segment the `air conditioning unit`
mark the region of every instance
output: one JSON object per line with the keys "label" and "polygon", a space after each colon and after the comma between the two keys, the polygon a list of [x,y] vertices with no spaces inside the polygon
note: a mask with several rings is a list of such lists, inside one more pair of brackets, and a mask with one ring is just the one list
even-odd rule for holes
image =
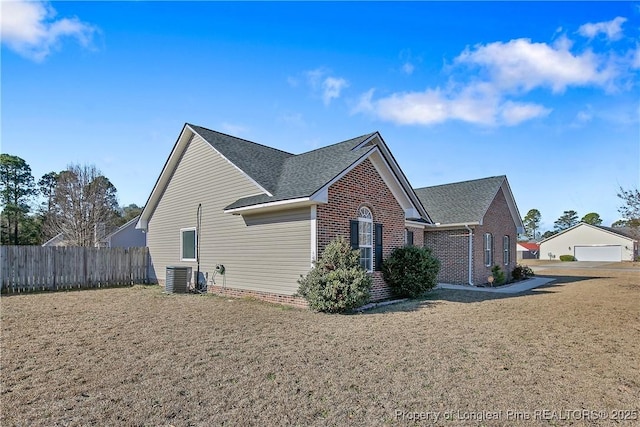
{"label": "air conditioning unit", "polygon": [[192,267],[176,266],[166,266],[166,274],[165,291],[168,293],[187,293],[187,286],[191,276]]}

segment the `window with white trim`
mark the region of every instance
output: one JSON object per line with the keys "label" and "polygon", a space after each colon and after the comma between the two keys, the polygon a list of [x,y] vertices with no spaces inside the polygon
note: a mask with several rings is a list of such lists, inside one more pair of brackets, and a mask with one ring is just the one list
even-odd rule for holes
{"label": "window with white trim", "polygon": [[180,230],[181,252],[181,261],[196,261],[197,252],[196,245],[197,236],[196,235],[196,227],[192,228],[185,228]]}
{"label": "window with white trim", "polygon": [[360,251],[360,261],[362,268],[369,272],[373,272],[373,220],[371,211],[365,207],[361,207],[358,212],[358,244]]}
{"label": "window with white trim", "polygon": [[503,241],[504,261],[504,265],[508,265],[510,262],[510,238],[507,234],[503,237]]}
{"label": "window with white trim", "polygon": [[493,241],[492,234],[488,233],[484,233],[484,260],[485,266],[489,267],[492,266],[493,262]]}

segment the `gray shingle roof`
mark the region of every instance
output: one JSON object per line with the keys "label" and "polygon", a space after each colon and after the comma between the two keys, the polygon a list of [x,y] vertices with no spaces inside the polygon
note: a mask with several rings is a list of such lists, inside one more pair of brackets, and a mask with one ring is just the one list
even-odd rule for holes
{"label": "gray shingle roof", "polygon": [[419,188],[414,190],[433,222],[443,224],[457,224],[477,222],[481,222],[490,205],[506,178],[505,175],[474,180],[428,187]]}
{"label": "gray shingle roof", "polygon": [[187,124],[197,133],[230,161],[253,179],[261,186],[274,195],[276,190],[281,169],[285,160],[293,156],[293,154],[246,140],[210,130],[196,125]]}
{"label": "gray shingle roof", "polygon": [[188,125],[218,151],[272,194],[272,197],[265,194],[241,198],[225,208],[231,209],[271,202],[307,197],[312,195],[370,151],[373,147],[367,146],[353,150],[357,146],[375,134],[373,133],[365,135],[301,154],[295,155],[197,126]]}
{"label": "gray shingle roof", "polygon": [[610,227],[598,225],[596,227],[610,232],[616,234],[636,240],[640,237],[640,230],[635,230],[630,227]]}

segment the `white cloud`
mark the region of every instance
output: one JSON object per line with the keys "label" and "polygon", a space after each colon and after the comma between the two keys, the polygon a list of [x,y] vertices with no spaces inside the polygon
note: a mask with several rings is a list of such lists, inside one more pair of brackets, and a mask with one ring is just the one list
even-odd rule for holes
{"label": "white cloud", "polygon": [[220,126],[224,133],[238,137],[242,137],[242,135],[246,135],[248,132],[248,128],[242,125],[230,123],[228,122],[223,122]]}
{"label": "white cloud", "polygon": [[323,92],[322,97],[325,105],[329,105],[332,99],[339,98],[342,90],[348,86],[348,82],[343,78],[327,77],[322,84]]}
{"label": "white cloud", "polygon": [[623,36],[622,25],[628,20],[623,17],[617,17],[610,21],[594,23],[589,23],[579,26],[578,33],[584,37],[592,39],[600,34],[604,34],[607,38],[607,39],[613,41],[618,40]]}
{"label": "white cloud", "polygon": [[520,39],[512,40],[506,43],[498,42],[477,46],[473,49],[467,49],[455,59],[455,63],[476,65],[482,67],[488,74],[491,81],[505,90],[529,91],[538,87],[549,87],[556,93],[564,91],[568,86],[585,86],[589,85],[610,86],[617,75],[616,70],[607,63],[605,58],[599,56],[590,51],[575,55],[569,51],[571,44],[567,39],[562,38],[553,46],[543,43],[533,43],[528,39]]}
{"label": "white cloud", "polygon": [[632,57],[631,62],[631,67],[635,69],[640,69],[640,44],[636,44],[636,50],[631,53]]}
{"label": "white cloud", "polygon": [[458,91],[450,89],[428,89],[422,92],[412,92],[398,93],[375,100],[373,98],[374,90],[370,90],[361,96],[358,105],[354,108],[353,113],[366,113],[371,114],[383,120],[402,125],[433,125],[443,123],[450,120],[457,120],[478,125],[491,126],[502,125],[513,126],[538,117],[544,117],[552,111],[538,104],[525,103],[505,102],[489,83],[470,84]]}
{"label": "white cloud", "polygon": [[342,90],[349,86],[349,84],[347,80],[343,78],[330,75],[331,71],[325,68],[320,68],[308,71],[305,73],[308,83],[312,89],[321,93],[321,97],[325,105],[329,105],[333,99],[337,99],[341,96]]}
{"label": "white cloud", "polygon": [[405,74],[410,75],[412,74],[415,69],[415,67],[413,64],[409,62],[405,62],[402,67],[402,70]]}
{"label": "white cloud", "polygon": [[0,2],[1,11],[0,16],[1,42],[24,57],[40,62],[50,55],[51,51],[59,46],[61,39],[66,37],[74,38],[84,47],[89,46],[96,31],[96,27],[81,21],[76,17],[55,19],[56,11],[47,2],[26,1],[21,0],[17,1],[4,1]]}

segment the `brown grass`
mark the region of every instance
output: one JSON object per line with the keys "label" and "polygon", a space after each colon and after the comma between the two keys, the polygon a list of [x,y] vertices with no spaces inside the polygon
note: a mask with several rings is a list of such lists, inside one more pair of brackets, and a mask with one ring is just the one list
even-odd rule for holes
{"label": "brown grass", "polygon": [[[165,295],[155,286],[2,297],[1,425],[369,425],[404,424],[408,421],[396,418],[396,411],[440,413],[439,421],[425,421],[425,425],[608,425],[610,420],[581,419],[574,413],[555,412],[560,419],[536,420],[536,410],[562,411],[571,410],[607,411],[640,409],[640,283],[638,271],[553,270],[559,281],[524,295],[506,296],[456,291],[437,291],[427,298],[355,315],[325,315],[248,300],[231,300],[213,296]],[[460,420],[487,415],[480,411],[500,412],[498,420]],[[506,411],[520,411],[529,421],[518,421]],[[453,421],[445,421],[443,411],[453,411]],[[632,426],[639,421],[625,421],[619,424]]]}

